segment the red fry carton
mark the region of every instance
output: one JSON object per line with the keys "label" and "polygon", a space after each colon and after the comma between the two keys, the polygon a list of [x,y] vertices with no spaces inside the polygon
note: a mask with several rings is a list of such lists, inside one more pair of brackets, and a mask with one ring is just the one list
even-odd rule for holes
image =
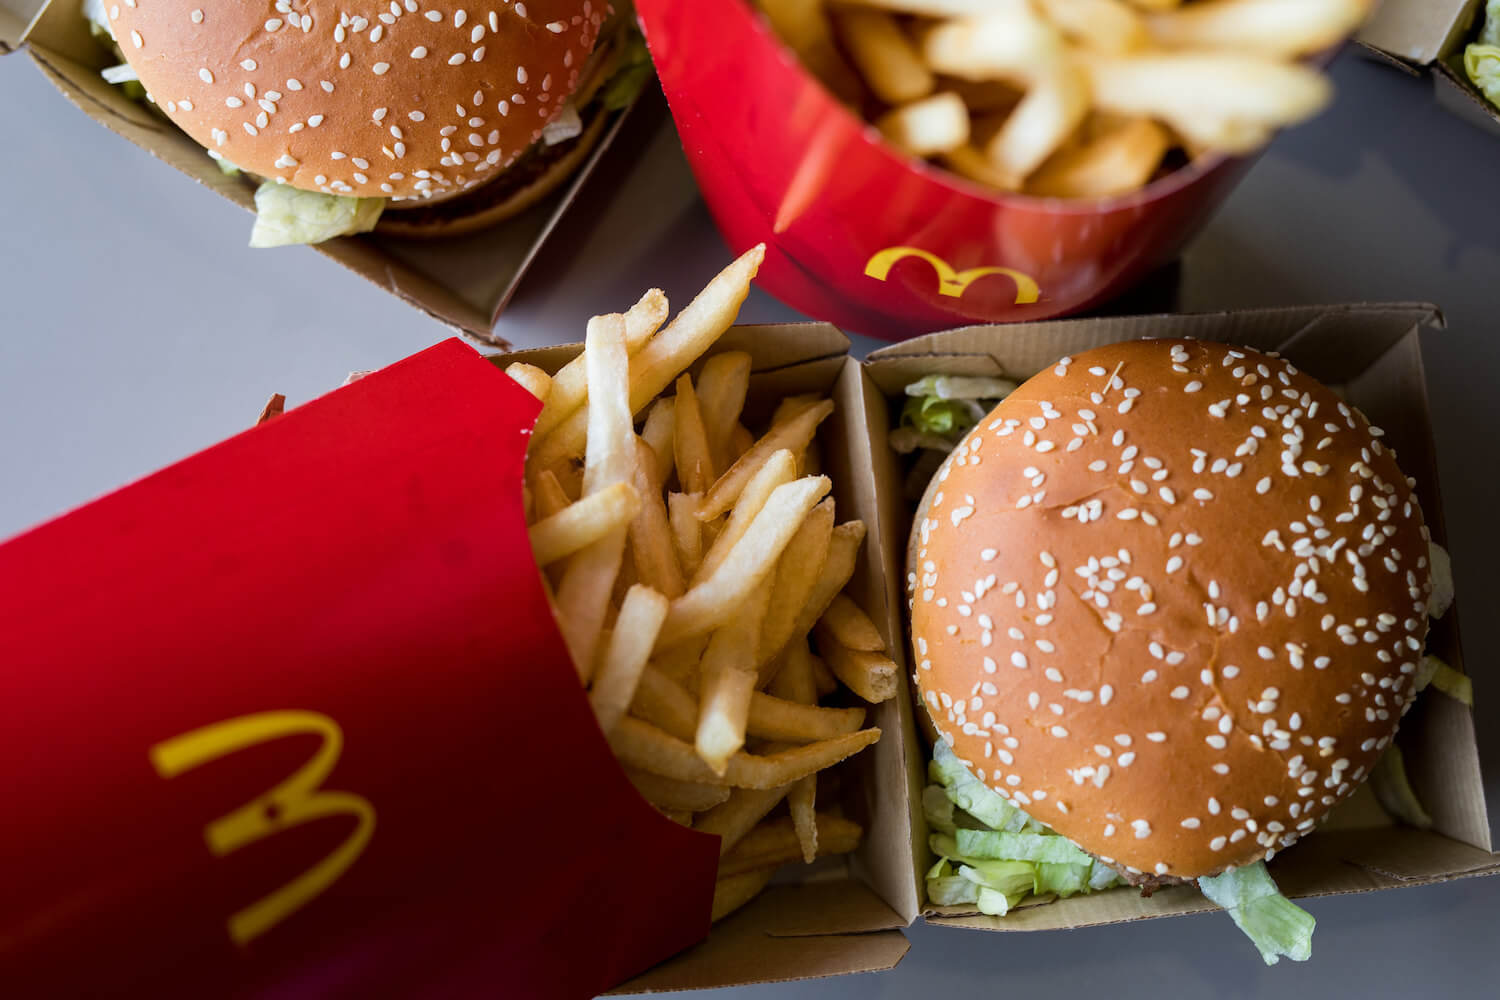
{"label": "red fry carton", "polygon": [[1074,202],[999,194],[915,160],[892,148],[800,66],[750,4],[740,0],[637,0],[636,8],[689,162],[715,219],[735,252],[762,241],[769,248],[757,281],[791,306],[844,328],[890,339],[975,323],[1039,320],[1073,313],[1103,303],[1175,257],[1237,184],[1252,160],[1213,158],[1175,172],[1138,193],[1098,201]]}
{"label": "red fry carton", "polygon": [[[647,968],[707,934],[718,841],[670,823],[642,801],[614,763],[577,681],[530,556],[520,490],[525,447],[539,403],[471,349],[451,340],[260,426],[0,546],[0,625],[8,688],[0,715],[0,770],[8,801],[0,838],[0,993],[16,997],[134,995],[161,997],[590,996]],[[580,919],[590,926],[586,950],[573,935]]]}

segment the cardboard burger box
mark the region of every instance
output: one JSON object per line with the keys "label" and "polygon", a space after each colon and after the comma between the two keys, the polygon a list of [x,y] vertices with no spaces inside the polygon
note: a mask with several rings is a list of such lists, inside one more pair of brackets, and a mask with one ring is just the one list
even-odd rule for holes
{"label": "cardboard burger box", "polygon": [[[1092,319],[960,329],[911,340],[873,353],[865,366],[892,413],[898,413],[904,385],[924,375],[936,373],[1026,378],[1060,358],[1115,341],[1151,337],[1203,339],[1278,352],[1331,386],[1383,429],[1408,475],[1414,476],[1434,540],[1446,545],[1420,343],[1422,329],[1441,325],[1441,317],[1431,305],[1366,305],[1303,307],[1216,314]],[[1471,710],[1434,689],[1422,695],[1404,721],[1398,739],[1415,792],[1435,820],[1431,831],[1393,824],[1366,786],[1296,848],[1276,856],[1270,867],[1282,891],[1294,898],[1415,886],[1500,872],[1500,858],[1493,853]],[[973,908],[924,906],[924,919],[937,925],[998,931],[1060,929],[1215,910],[1193,887],[1173,887],[1146,898],[1128,887],[1020,908],[1001,918],[979,915]],[[1457,607],[1433,624],[1428,649],[1462,670]],[[904,545],[911,512],[903,507],[904,520],[892,515],[886,545]],[[933,863],[924,836],[914,842],[919,872]]]}
{"label": "cardboard burger box", "polygon": [[[556,369],[577,345],[487,360],[451,340],[307,404],[0,546],[0,581],[10,694],[0,711],[0,770],[11,796],[0,855],[13,860],[0,906],[0,985],[15,995],[77,995],[136,983],[156,996],[507,994],[564,997],[718,987],[891,968],[908,948],[900,930],[924,912],[919,878],[929,859],[919,799],[926,757],[907,690],[871,713],[883,740],[842,766],[848,812],[866,828],[864,844],[851,858],[792,867],[757,900],[709,930],[708,909],[718,844],[664,820],[633,793],[599,733],[544,598],[521,516],[521,464],[538,403],[499,371],[514,358]],[[717,347],[752,353],[751,420],[789,393],[828,391],[838,405],[819,438],[841,518],[860,517],[870,528],[853,586],[902,663],[902,559],[910,512],[887,435],[905,383],[930,372],[1026,375],[1066,354],[1123,338],[1184,335],[1279,350],[1342,391],[1382,426],[1419,484],[1435,537],[1443,538],[1418,332],[1439,320],[1431,307],[1369,305],[964,328],[886,349],[860,364],[839,332],[825,324],[734,328]],[[1470,711],[1430,691],[1410,714],[1400,736],[1414,787],[1436,822],[1431,832],[1393,826],[1376,810],[1354,811],[1275,860],[1274,872],[1289,895],[1359,892],[1495,873]],[[1191,889],[1168,889],[1146,900],[1126,889],[1020,910],[1001,920],[925,909],[933,923],[1004,930],[1062,928],[1209,909]],[[1454,612],[1433,631],[1434,651],[1462,667]]]}
{"label": "cardboard burger box", "polygon": [[1384,61],[1412,74],[1430,73],[1437,102],[1466,121],[1500,136],[1500,112],[1469,80],[1461,65],[1464,48],[1471,42],[1484,16],[1485,0],[1384,0],[1359,34],[1358,40]]}
{"label": "cardboard burger box", "polygon": [[[508,346],[491,332],[542,245],[617,136],[629,111],[615,112],[599,141],[572,177],[557,190],[514,218],[471,235],[432,240],[403,239],[375,233],[335,239],[313,246],[316,251],[459,332],[502,348]],[[0,0],[0,55],[22,50],[57,89],[90,118],[214,191],[253,213],[253,183],[223,174],[201,147],[173,124],[103,80],[99,71],[117,61],[107,48],[91,36],[77,0]]]}

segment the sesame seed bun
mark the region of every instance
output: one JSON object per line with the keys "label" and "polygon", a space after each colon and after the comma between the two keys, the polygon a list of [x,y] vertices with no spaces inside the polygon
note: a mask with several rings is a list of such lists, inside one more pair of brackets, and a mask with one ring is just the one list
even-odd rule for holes
{"label": "sesame seed bun", "polygon": [[936,728],[982,781],[1084,849],[1146,882],[1196,878],[1253,862],[1292,844],[1354,790],[1396,732],[1425,642],[1430,584],[1427,531],[1410,482],[1364,416],[1279,357],[1197,341],[1139,341],[1106,346],[1060,362],[1021,385],[965,438],[933,479],[917,515],[909,557],[916,683]]}
{"label": "sesame seed bun", "polygon": [[606,6],[603,0],[502,0],[472,8],[435,5],[428,0],[390,0],[360,10],[322,0],[277,0],[272,4],[205,4],[200,0],[108,0],[106,8],[118,44],[159,108],[195,140],[245,170],[301,188],[331,194],[392,199],[392,206],[452,197],[494,178],[533,143],[575,88],[600,30]]}

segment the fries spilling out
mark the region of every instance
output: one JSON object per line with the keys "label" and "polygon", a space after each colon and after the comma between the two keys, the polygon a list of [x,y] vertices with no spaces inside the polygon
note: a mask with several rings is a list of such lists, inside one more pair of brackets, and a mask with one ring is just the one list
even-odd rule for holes
{"label": "fries spilling out", "polygon": [[1346,39],[1370,12],[1374,0],[760,0],[772,29],[835,96],[866,116],[892,145],[991,188],[1048,197],[1097,198],[1132,192],[1187,161],[1209,153],[1245,154],[1263,146],[1277,129],[1305,120],[1328,103],[1332,89],[1320,72],[1297,61]]}
{"label": "fries spilling out", "polygon": [[[726,268],[669,324],[666,297],[653,289],[626,313],[591,319],[582,354],[553,374],[518,361],[506,371],[544,403],[528,452],[526,484],[530,539],[562,632],[601,728],[637,790],[665,816],[721,838],[721,867],[712,914],[716,920],[752,899],[781,864],[852,851],[863,833],[831,796],[820,795],[819,773],[872,745],[881,735],[862,706],[894,697],[897,672],[878,627],[845,589],[854,573],[866,530],[859,520],[840,521],[818,451],[817,430],[835,409],[832,400],[799,396],[781,400],[768,424],[746,423],[752,359],[745,352],[712,350],[737,314],[765,250],[757,246]],[[819,702],[840,691],[836,705]]]}

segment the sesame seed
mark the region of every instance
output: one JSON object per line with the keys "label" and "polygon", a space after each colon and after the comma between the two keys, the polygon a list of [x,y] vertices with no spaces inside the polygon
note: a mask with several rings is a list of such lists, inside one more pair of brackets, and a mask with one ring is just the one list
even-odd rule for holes
{"label": "sesame seed", "polygon": [[426,46],[417,46],[409,52],[410,58],[417,59],[423,59],[428,53]]}
{"label": "sesame seed", "polygon": [[204,83],[209,84],[214,83],[214,77],[211,71],[206,68],[200,68],[198,72],[198,76]]}
{"label": "sesame seed", "polygon": [[372,70],[375,75],[384,75],[390,69],[390,64],[386,62],[378,62],[373,65]]}
{"label": "sesame seed", "polygon": [[454,53],[447,61],[449,65],[459,65],[465,62],[467,57],[464,53]]}

